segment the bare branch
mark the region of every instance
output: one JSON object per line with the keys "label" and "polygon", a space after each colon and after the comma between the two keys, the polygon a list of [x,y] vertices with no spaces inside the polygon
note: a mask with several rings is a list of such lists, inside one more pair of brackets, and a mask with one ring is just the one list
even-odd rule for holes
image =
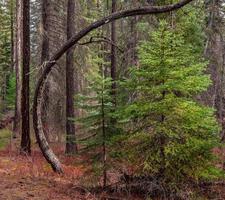
{"label": "bare branch", "polygon": [[[109,38],[101,36],[93,36],[95,37],[91,37],[88,41],[81,43],[78,42],[77,44],[82,46],[85,45],[91,44],[94,43],[100,43],[104,42],[102,43],[107,43],[114,46],[122,53],[125,51],[122,49],[110,40]],[[98,39],[99,40],[94,40],[94,38]]]}

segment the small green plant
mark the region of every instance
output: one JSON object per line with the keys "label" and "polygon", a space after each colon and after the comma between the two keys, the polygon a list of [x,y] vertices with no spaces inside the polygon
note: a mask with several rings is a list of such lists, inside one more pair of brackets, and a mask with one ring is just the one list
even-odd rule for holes
{"label": "small green plant", "polygon": [[[110,143],[110,139],[114,133],[115,129],[113,121],[114,117],[114,112],[112,100],[111,89],[112,82],[111,78],[105,78],[102,72],[92,72],[88,78],[89,86],[85,92],[88,95],[77,95],[77,107],[86,112],[85,117],[81,118],[77,121],[87,131],[89,135],[86,140],[80,141],[87,146],[89,150],[96,151],[98,155],[95,155],[95,163],[101,161],[100,164],[95,164],[93,167],[99,175],[99,170],[96,169],[102,168],[103,176],[103,185],[106,186],[106,182],[107,176],[106,174],[109,167],[108,162],[106,159],[108,152],[108,147]],[[100,151],[98,150],[100,147]]]}

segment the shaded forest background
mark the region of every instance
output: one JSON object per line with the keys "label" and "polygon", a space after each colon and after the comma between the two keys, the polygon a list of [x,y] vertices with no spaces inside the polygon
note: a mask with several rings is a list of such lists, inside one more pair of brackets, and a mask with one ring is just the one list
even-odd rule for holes
{"label": "shaded forest background", "polygon": [[[2,146],[7,146],[3,137],[10,138],[11,150],[32,157],[32,151],[36,152],[38,142],[54,171],[61,173],[63,169],[58,158],[66,165],[65,157],[71,159],[69,165],[74,166],[81,159],[88,175],[80,183],[94,192],[105,191],[118,195],[126,191],[133,193],[132,198],[160,197],[166,199],[196,199],[201,196],[206,196],[202,190],[210,185],[223,185],[224,175],[225,105],[225,61],[224,20],[225,4],[219,0],[196,0],[175,11],[156,14],[131,16],[108,23],[93,31],[71,48],[57,62],[50,60],[70,38],[90,24],[102,18],[117,12],[128,9],[174,4],[179,1],[129,0],[82,0],[35,0],[27,1],[1,0],[0,5],[0,110],[1,117],[0,126],[3,132]],[[38,80],[42,77],[49,62],[54,62],[54,66],[48,75],[41,90],[41,97],[36,99],[41,109],[37,108],[37,115],[41,120],[34,121],[40,133],[43,129],[47,143],[45,147],[45,138],[35,139],[32,120],[33,101]],[[49,143],[56,155],[47,148]],[[7,128],[11,131],[4,133]],[[208,199],[215,198],[209,195]]]}

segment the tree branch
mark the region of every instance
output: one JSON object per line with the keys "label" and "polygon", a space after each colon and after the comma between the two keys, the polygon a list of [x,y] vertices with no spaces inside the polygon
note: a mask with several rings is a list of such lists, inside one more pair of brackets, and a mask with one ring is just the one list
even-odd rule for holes
{"label": "tree branch", "polygon": [[[81,45],[86,45],[94,43],[100,43],[102,42],[107,43],[114,46],[122,53],[125,51],[122,49],[110,40],[109,38],[101,36],[93,36],[95,37],[91,37],[88,41],[81,43],[78,42],[77,44],[83,46]],[[94,40],[95,38],[99,40]]]}

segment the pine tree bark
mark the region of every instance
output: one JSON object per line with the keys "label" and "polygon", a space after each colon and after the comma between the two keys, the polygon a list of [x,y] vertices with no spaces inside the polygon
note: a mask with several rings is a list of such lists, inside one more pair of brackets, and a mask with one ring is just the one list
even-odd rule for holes
{"label": "pine tree bark", "polygon": [[[42,0],[41,3],[41,33],[40,31],[41,39],[41,63],[48,61],[49,57],[49,47],[48,28],[48,10],[49,2],[46,0]],[[44,101],[42,104],[42,120],[45,125],[45,129],[46,127],[47,121],[47,113],[48,111],[46,107],[48,106],[49,102],[49,82],[46,82],[45,86],[44,97],[43,96]],[[49,133],[45,130],[45,134],[49,142]]]}
{"label": "pine tree bark", "polygon": [[41,29],[42,32],[41,33],[42,40],[41,49],[41,63],[43,63],[49,59],[49,48],[48,33],[47,35],[48,31],[48,25],[47,21],[48,15],[47,13],[48,1],[44,0],[42,0],[41,11],[41,17],[42,15],[41,24],[42,28]]}
{"label": "pine tree bark", "polygon": [[[66,59],[66,153],[69,154],[74,154],[76,153],[78,149],[77,148],[75,132],[75,127],[74,123],[71,119],[75,119],[74,102],[75,89],[74,72],[74,64],[73,66],[74,60],[74,48],[71,48],[68,52],[67,50]],[[68,40],[72,37],[75,32],[75,0],[68,0],[67,15],[67,40]]]}
{"label": "pine tree bark", "polygon": [[21,143],[21,153],[31,154],[30,139],[30,130],[29,109],[29,75],[30,55],[30,1],[28,0],[22,0],[21,4],[22,14],[22,41],[21,45],[22,55],[22,88],[21,105],[22,125],[21,130],[22,128]]}
{"label": "pine tree bark", "polygon": [[213,1],[205,2],[205,6],[208,10],[209,15],[207,23],[207,32],[208,34],[204,53],[206,58],[210,61],[208,69],[208,73],[211,75],[211,79],[213,83],[208,89],[207,92],[203,93],[200,98],[201,101],[210,106],[215,108],[217,112],[216,112],[218,120],[222,127],[221,134],[221,141],[224,142],[225,140],[225,111],[224,113],[225,108],[224,99],[225,101],[224,90],[225,90],[224,85],[225,76],[224,73],[225,67],[224,38],[221,28],[223,26],[222,20],[223,16],[220,10],[222,7],[222,1],[215,0]]}
{"label": "pine tree bark", "polygon": [[[116,70],[117,72],[116,67],[116,45],[115,47],[116,41],[116,22],[114,21],[112,21],[111,26],[111,43],[112,41],[111,50],[111,73],[112,85],[112,89],[113,103],[115,107],[116,105]],[[112,14],[116,12],[116,0],[112,0],[112,12],[111,12]]]}
{"label": "pine tree bark", "polygon": [[11,29],[11,70],[13,73],[14,67],[14,18],[15,20],[14,13],[14,1],[12,0],[10,0],[9,5],[10,3],[9,7],[10,5],[10,21],[11,25],[10,23]]}
{"label": "pine tree bark", "polygon": [[16,76],[16,93],[15,108],[15,112],[13,128],[14,138],[21,134],[21,96],[22,76],[22,57],[21,52],[22,52],[21,48],[22,36],[22,4],[21,6],[22,1],[18,0],[16,0],[16,13],[15,32],[15,41],[14,48],[15,46],[14,53],[14,65]]}
{"label": "pine tree bark", "polygon": [[[42,118],[43,124],[45,128],[45,133],[48,138],[48,140],[53,142],[55,141],[60,142],[64,135],[61,133],[64,133],[66,128],[66,97],[65,93],[66,89],[66,70],[65,68],[66,64],[66,60],[64,56],[63,58],[58,61],[54,71],[49,74],[48,79],[45,84],[43,92],[42,109]],[[50,57],[53,55],[66,40],[66,13],[67,1],[63,0],[54,0],[56,1],[48,0],[42,0],[42,25],[40,30],[42,36],[41,59],[48,62]],[[40,76],[43,71],[41,70]]]}

